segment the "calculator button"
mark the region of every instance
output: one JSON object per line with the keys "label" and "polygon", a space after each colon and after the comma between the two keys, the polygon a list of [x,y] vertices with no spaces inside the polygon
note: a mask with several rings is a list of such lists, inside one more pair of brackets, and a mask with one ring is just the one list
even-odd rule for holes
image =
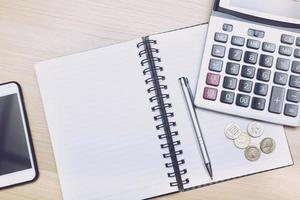
{"label": "calculator button", "polygon": [[241,79],[239,82],[239,91],[249,93],[252,91],[252,87],[253,85],[252,81],[245,80]]}
{"label": "calculator button", "polygon": [[294,54],[295,59],[296,58],[300,58],[300,49],[295,49]]}
{"label": "calculator button", "polygon": [[271,94],[270,102],[269,107],[269,112],[274,113],[280,114],[282,111],[283,104],[285,93],[285,89],[280,87],[274,86],[273,86]]}
{"label": "calculator button", "polygon": [[210,59],[209,68],[209,70],[219,72],[221,72],[223,64],[223,61],[221,60],[214,59]]}
{"label": "calculator button", "polygon": [[253,49],[259,49],[260,47],[260,41],[251,39],[248,39],[247,42],[247,47]]}
{"label": "calculator button", "polygon": [[239,73],[240,65],[236,63],[228,62],[226,66],[226,73],[232,75],[238,75]]}
{"label": "calculator button", "polygon": [[292,62],[292,66],[291,70],[293,73],[297,73],[300,74],[300,62],[298,61],[294,61]]}
{"label": "calculator button", "polygon": [[223,24],[223,31],[230,32],[232,32],[233,28],[233,25],[229,24]]}
{"label": "calculator button", "polygon": [[244,62],[247,63],[251,64],[255,64],[257,63],[258,55],[258,54],[254,52],[246,51],[244,57]]}
{"label": "calculator button", "polygon": [[254,29],[248,29],[248,35],[254,37],[263,38],[265,36],[265,32],[263,31],[258,30]]}
{"label": "calculator button", "polygon": [[248,107],[249,105],[250,100],[250,96],[249,95],[237,94],[236,103],[236,105],[243,107]]}
{"label": "calculator button", "polygon": [[211,51],[212,56],[222,58],[225,56],[225,52],[226,48],[224,46],[218,45],[213,45],[212,52]]}
{"label": "calculator button", "polygon": [[276,70],[277,69],[285,71],[288,71],[290,67],[290,60],[282,58],[277,58],[276,66]]}
{"label": "calculator button", "polygon": [[230,48],[228,57],[230,60],[239,61],[243,58],[242,57],[243,51],[239,49],[231,48]]}
{"label": "calculator button", "polygon": [[248,35],[252,37],[254,37],[255,30],[253,29],[248,29]]}
{"label": "calculator button", "polygon": [[255,37],[262,38],[265,36],[265,32],[264,31],[256,30],[255,29],[254,35]]}
{"label": "calculator button", "polygon": [[267,84],[259,83],[255,83],[254,92],[256,95],[265,96],[267,95],[268,90],[268,86]]}
{"label": "calculator button", "polygon": [[296,44],[296,45],[300,47],[300,37],[297,37]]}
{"label": "calculator button", "polygon": [[224,103],[231,104],[233,103],[235,94],[233,93],[235,92],[231,92],[223,91],[221,93],[220,101]]}
{"label": "calculator button", "polygon": [[214,38],[216,42],[226,43],[228,40],[228,35],[223,33],[215,33],[215,34]]}
{"label": "calculator button", "polygon": [[270,70],[264,69],[258,69],[257,74],[257,79],[263,81],[268,82],[270,80],[271,72]]}
{"label": "calculator button", "polygon": [[245,38],[237,36],[232,36],[231,43],[233,45],[239,46],[243,46],[245,42]]}
{"label": "calculator button", "polygon": [[279,54],[287,56],[291,56],[293,51],[292,47],[284,46],[281,45],[279,48]]}
{"label": "calculator button", "polygon": [[296,105],[289,104],[285,104],[284,114],[287,116],[296,117],[298,114],[298,106]]}
{"label": "calculator button", "polygon": [[208,85],[217,86],[219,85],[220,79],[220,75],[218,74],[208,73],[207,75],[206,82]]}
{"label": "calculator button", "polygon": [[300,101],[300,91],[292,90],[293,89],[288,89],[287,94],[287,101],[293,102],[295,103],[299,103]]}
{"label": "calculator button", "polygon": [[264,110],[265,106],[265,104],[266,100],[262,98],[254,97],[253,96],[252,101],[251,108],[258,110]]}
{"label": "calculator button", "polygon": [[266,55],[262,54],[261,56],[260,54],[260,60],[259,62],[260,66],[267,67],[269,68],[272,67],[273,63],[273,56]]}
{"label": "calculator button", "polygon": [[235,78],[225,76],[224,79],[223,83],[223,87],[227,89],[235,90],[237,83],[237,79]]}
{"label": "calculator button", "polygon": [[241,76],[244,77],[249,78],[253,78],[255,74],[255,67],[245,65],[243,66],[242,67]]}
{"label": "calculator button", "polygon": [[217,96],[218,90],[214,88],[205,87],[204,90],[203,94],[203,98],[209,100],[214,100],[212,101],[216,100]]}
{"label": "calculator button", "polygon": [[287,44],[293,44],[295,40],[295,37],[290,35],[284,34],[282,34],[281,38],[281,42]]}
{"label": "calculator button", "polygon": [[267,52],[274,53],[276,49],[276,44],[272,43],[264,42],[263,41],[262,50]]}
{"label": "calculator button", "polygon": [[286,73],[276,72],[275,71],[274,79],[274,83],[282,85],[286,85],[287,84],[288,76]]}
{"label": "calculator button", "polygon": [[292,87],[300,89],[300,76],[292,75],[290,77],[289,85]]}

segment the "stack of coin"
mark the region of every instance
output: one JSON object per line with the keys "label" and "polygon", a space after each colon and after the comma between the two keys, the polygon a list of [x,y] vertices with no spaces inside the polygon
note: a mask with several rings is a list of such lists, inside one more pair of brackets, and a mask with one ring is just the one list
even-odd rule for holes
{"label": "stack of coin", "polygon": [[254,121],[254,122],[249,123],[247,127],[247,132],[242,131],[240,127],[237,124],[233,123],[229,124],[225,129],[225,135],[228,139],[233,140],[234,145],[238,148],[240,149],[244,149],[244,155],[247,160],[251,161],[255,161],[259,159],[261,155],[261,152],[268,154],[272,153],[275,149],[276,145],[275,140],[269,137],[262,139],[259,145],[255,145],[251,140],[251,138],[260,138],[263,134],[264,130],[262,125],[258,122]]}

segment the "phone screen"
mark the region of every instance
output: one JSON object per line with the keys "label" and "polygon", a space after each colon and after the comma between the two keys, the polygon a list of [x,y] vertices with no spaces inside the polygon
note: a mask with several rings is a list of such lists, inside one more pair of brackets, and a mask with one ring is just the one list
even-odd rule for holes
{"label": "phone screen", "polygon": [[9,95],[0,97],[0,175],[3,175],[27,169],[32,168],[28,146],[26,138],[25,126],[24,121],[22,117],[22,112],[19,101],[18,94],[13,94]]}

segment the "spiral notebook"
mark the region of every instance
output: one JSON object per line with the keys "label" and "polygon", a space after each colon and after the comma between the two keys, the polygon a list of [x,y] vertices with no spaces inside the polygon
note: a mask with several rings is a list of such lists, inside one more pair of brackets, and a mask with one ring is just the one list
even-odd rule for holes
{"label": "spiral notebook", "polygon": [[212,164],[214,179],[210,179],[204,166],[201,155],[178,79],[181,75],[188,77],[192,88],[195,88],[206,33],[207,25],[200,25],[184,29],[158,34],[103,48],[41,62],[36,65],[36,71],[50,134],[62,191],[64,199],[103,199],[107,200],[122,199],[144,199],[185,190],[229,179],[285,166],[293,164],[285,134],[282,126],[263,123],[265,130],[265,136],[271,136],[276,141],[277,145],[275,152],[269,155],[262,155],[258,161],[254,162],[247,161],[244,157],[242,151],[234,147],[232,143],[224,135],[224,127],[231,122],[235,122],[245,130],[249,120],[203,110],[197,110],[198,116]]}

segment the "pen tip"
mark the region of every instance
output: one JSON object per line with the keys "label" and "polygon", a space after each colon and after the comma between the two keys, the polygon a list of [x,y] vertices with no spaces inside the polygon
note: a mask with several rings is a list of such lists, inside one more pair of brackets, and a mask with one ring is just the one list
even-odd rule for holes
{"label": "pen tip", "polygon": [[211,164],[209,163],[207,163],[205,164],[209,175],[211,179],[212,180],[213,180],[213,176]]}

